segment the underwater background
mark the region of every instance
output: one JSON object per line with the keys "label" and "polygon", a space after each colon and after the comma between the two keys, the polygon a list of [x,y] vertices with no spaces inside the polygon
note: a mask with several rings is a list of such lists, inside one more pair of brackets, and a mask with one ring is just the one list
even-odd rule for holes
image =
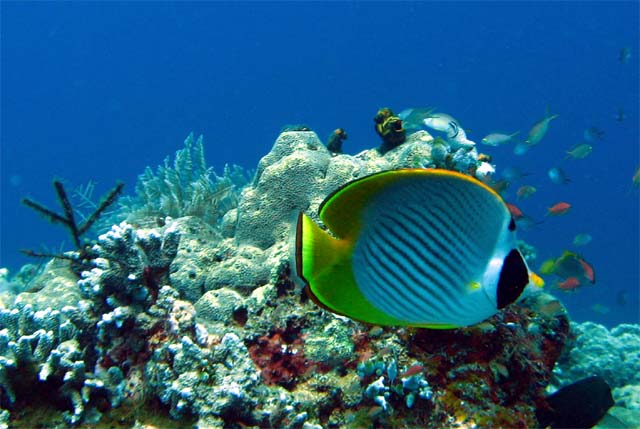
{"label": "underwater background", "polygon": [[[343,151],[352,155],[380,144],[371,121],[378,108],[388,106],[395,110],[432,106],[457,118],[475,142],[491,132],[519,132],[523,141],[530,127],[548,112],[559,115],[540,144],[521,156],[513,154],[514,142],[497,148],[478,144],[478,151],[492,155],[498,176],[509,166],[530,174],[514,183],[504,196],[541,224],[518,234],[539,251],[533,268],[568,249],[579,252],[596,270],[596,282],[571,293],[553,291],[567,307],[572,321],[595,321],[610,326],[639,320],[639,188],[631,182],[640,162],[638,108],[638,1],[624,2],[307,2],[179,2],[1,2],[1,172],[0,265],[13,273],[34,260],[19,253],[19,249],[72,249],[66,230],[49,224],[19,202],[25,195],[51,207],[57,207],[51,179],[62,178],[69,187],[96,182],[95,196],[103,195],[119,180],[126,184],[124,194],[133,195],[137,176],[183,147],[183,139],[192,131],[204,135],[207,163],[220,173],[228,162],[253,170],[286,124],[306,124],[324,140],[337,126],[349,132]],[[565,159],[566,151],[584,141],[584,132],[593,126],[605,133],[592,143],[593,152],[584,159]],[[563,217],[545,217],[546,209],[558,201],[568,201],[574,208]],[[549,180],[547,170],[560,165],[572,182],[557,185]],[[539,191],[529,199],[517,201],[515,191],[522,184],[534,185]],[[571,243],[578,233],[590,233],[592,241],[579,249]]]}
{"label": "underwater background", "polygon": [[[635,428],[640,420],[640,273],[639,2],[9,2],[0,2],[0,428],[234,428],[249,427],[294,429],[404,427],[499,428],[566,427]],[[497,233],[503,238],[515,225],[521,242],[503,260],[494,303],[488,279],[497,259],[480,250]],[[540,280],[523,269],[522,258],[547,281],[544,289],[517,300],[512,286]],[[463,174],[475,175],[502,195],[515,223],[487,189]],[[365,205],[357,242],[346,230]],[[485,275],[480,283],[461,276],[479,263]],[[342,240],[329,240],[318,224],[320,206],[322,223]],[[411,202],[416,196],[427,201],[417,211]],[[504,258],[501,244],[491,254]]]}

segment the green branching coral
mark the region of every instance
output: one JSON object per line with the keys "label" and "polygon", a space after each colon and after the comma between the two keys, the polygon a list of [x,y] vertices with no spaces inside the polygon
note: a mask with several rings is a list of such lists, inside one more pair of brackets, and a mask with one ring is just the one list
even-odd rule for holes
{"label": "green branching coral", "polygon": [[162,165],[158,166],[155,172],[148,166],[139,178],[136,187],[136,198],[125,198],[123,204],[130,213],[128,217],[130,222],[145,217],[161,217],[170,216],[176,218],[186,216],[196,216],[212,226],[216,226],[224,214],[229,210],[237,206],[239,191],[249,181],[242,167],[226,165],[222,176],[217,176],[212,167],[207,167],[204,153],[203,136],[201,135],[195,140],[193,132],[184,140],[185,148],[178,150],[172,164],[168,156]]}

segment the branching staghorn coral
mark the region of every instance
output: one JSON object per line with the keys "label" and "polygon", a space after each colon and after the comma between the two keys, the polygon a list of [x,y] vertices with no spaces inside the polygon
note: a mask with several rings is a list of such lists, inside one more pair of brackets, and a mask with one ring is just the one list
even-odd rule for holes
{"label": "branching staghorn coral", "polygon": [[[29,198],[23,198],[22,203],[34,210],[45,217],[52,223],[60,223],[68,229],[71,235],[77,250],[82,248],[81,236],[86,233],[99,218],[109,206],[113,204],[120,194],[125,184],[119,182],[96,207],[94,211],[87,217],[83,220],[82,224],[78,224],[75,218],[74,211],[69,198],[65,190],[62,182],[58,180],[54,180],[53,184],[58,198],[59,203],[63,209],[64,215],[60,215],[47,207]],[[55,255],[42,255],[32,251],[27,250],[22,252],[32,256],[57,256]]]}
{"label": "branching staghorn coral", "polygon": [[55,179],[53,183],[57,195],[59,204],[63,209],[63,214],[59,214],[30,198],[23,198],[22,203],[48,219],[52,223],[60,223],[68,230],[76,247],[76,251],[63,253],[39,252],[27,249],[20,250],[25,254],[33,257],[63,259],[71,261],[71,268],[74,273],[79,276],[81,272],[87,268],[94,256],[90,250],[90,244],[80,237],[86,234],[111,205],[116,201],[123,189],[125,183],[117,183],[114,187],[100,202],[88,216],[83,216],[82,224],[77,222],[76,217],[77,209],[74,208],[62,182]]}
{"label": "branching staghorn coral", "polygon": [[130,210],[129,220],[145,217],[170,217],[197,216],[209,225],[216,226],[224,214],[229,210],[237,206],[239,191],[248,181],[243,168],[226,165],[222,176],[217,176],[213,168],[206,165],[202,134],[196,140],[191,132],[184,141],[185,149],[178,150],[172,164],[169,157],[164,160],[164,164],[157,167],[155,172],[148,166],[139,178],[136,187],[137,197],[125,199],[123,205]]}

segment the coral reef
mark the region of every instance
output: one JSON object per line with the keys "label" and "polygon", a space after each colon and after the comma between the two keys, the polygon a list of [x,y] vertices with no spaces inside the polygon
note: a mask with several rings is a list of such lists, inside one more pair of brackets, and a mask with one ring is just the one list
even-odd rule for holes
{"label": "coral reef", "polygon": [[611,387],[615,405],[596,428],[621,427],[635,427],[640,418],[640,360],[640,325],[622,324],[610,329],[592,322],[577,323],[571,322],[571,336],[554,369],[552,380],[546,391],[552,392],[559,388],[593,375],[598,375],[604,378]]}
{"label": "coral reef", "polygon": [[67,306],[61,311],[48,309],[36,311],[30,304],[23,305],[18,304],[11,310],[0,310],[0,356],[0,405],[10,410],[29,401],[31,394],[49,395],[58,394],[50,399],[69,409],[63,413],[66,423],[73,424],[81,421],[90,422],[99,420],[101,403],[105,401],[113,408],[121,403],[124,378],[120,368],[114,367],[102,373],[94,373],[86,365],[92,360],[88,352],[84,349],[82,335],[73,320],[78,318],[79,308]]}
{"label": "coral reef", "polygon": [[[261,159],[252,182],[245,185],[230,169],[214,179],[205,164],[202,139],[190,135],[172,165],[168,161],[154,173],[149,168],[139,180],[137,198],[126,200],[130,220],[115,225],[90,248],[91,256],[79,282],[64,261],[51,261],[33,281],[32,293],[6,287],[0,296],[0,400],[0,425],[16,417],[16,408],[35,404],[33,396],[48,394],[53,406],[67,417],[64,424],[92,424],[119,409],[154,404],[178,422],[192,422],[197,427],[275,427],[292,428],[349,427],[536,427],[534,408],[544,403],[545,390],[569,332],[567,313],[552,298],[513,305],[477,326],[449,331],[384,328],[364,325],[327,312],[315,305],[292,279],[289,249],[293,216],[302,210],[317,219],[317,208],[329,192],[352,179],[390,168],[423,167],[452,168],[474,175],[482,162],[474,148],[456,148],[422,130],[408,136],[405,142],[382,152],[374,148],[353,156],[331,152],[308,127],[292,126],[279,136],[270,152]],[[577,362],[600,351],[602,340],[621,351],[617,358],[631,360],[637,348],[637,327],[621,327],[593,341],[582,338],[591,326],[571,325],[577,335],[553,377],[558,386],[588,371]],[[605,373],[620,390],[619,406],[634,404],[631,387],[621,387],[636,375]],[[532,258],[536,250],[527,246]]]}
{"label": "coral reef", "polygon": [[619,388],[628,385],[640,385],[640,379],[640,329],[639,325],[622,324],[610,330],[603,326],[592,322],[571,323],[572,337],[554,369],[553,386],[560,387],[566,385],[583,378],[593,375],[602,376],[612,388]]}

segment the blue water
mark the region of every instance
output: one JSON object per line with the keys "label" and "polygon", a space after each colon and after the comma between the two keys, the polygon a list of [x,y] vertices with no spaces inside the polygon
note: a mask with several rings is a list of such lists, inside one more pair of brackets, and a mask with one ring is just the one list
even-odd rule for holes
{"label": "blue water", "polygon": [[[538,248],[537,264],[570,248],[575,233],[589,232],[594,240],[579,251],[596,269],[597,283],[570,294],[560,293],[573,319],[598,321],[610,325],[639,320],[639,191],[630,180],[639,166],[638,2],[356,3],[64,3],[2,2],[1,184],[0,264],[15,273],[29,259],[17,252],[21,248],[72,246],[64,230],[50,225],[19,202],[26,195],[57,209],[51,182],[56,176],[76,185],[96,180],[99,195],[121,179],[132,194],[137,176],[148,165],[155,167],[179,148],[188,132],[204,133],[208,160],[219,172],[227,161],[254,169],[260,157],[267,153],[283,125],[305,123],[325,139],[336,127],[344,127],[349,135],[343,150],[352,154],[380,144],[371,122],[379,107],[388,106],[398,111],[408,107],[435,106],[457,118],[477,143],[488,132],[520,130],[522,136],[547,110],[560,115],[543,141],[523,157],[514,156],[511,147],[478,147],[492,156],[499,169],[514,166],[532,174],[506,194],[513,201],[516,187],[524,182],[538,187],[538,194],[520,204],[524,212],[545,223],[520,236]],[[606,133],[587,159],[564,161],[564,151],[582,141],[583,130],[594,125]],[[570,202],[574,209],[564,217],[544,218],[546,208],[560,200]],[[550,183],[545,171],[560,164],[572,181],[568,186]],[[630,48],[629,62],[619,62],[620,49]],[[614,120],[619,107],[625,111],[625,121]],[[594,312],[594,303],[607,308]]]}

